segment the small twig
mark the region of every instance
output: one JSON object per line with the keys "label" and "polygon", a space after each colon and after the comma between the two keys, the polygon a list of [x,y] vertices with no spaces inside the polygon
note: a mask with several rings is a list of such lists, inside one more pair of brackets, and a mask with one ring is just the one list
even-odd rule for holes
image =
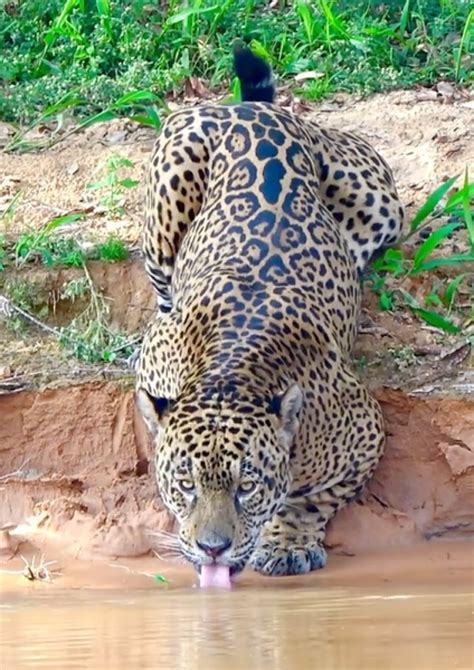
{"label": "small twig", "polygon": [[23,318],[28,321],[59,338],[61,337],[61,332],[57,329],[41,321],[25,310],[16,305],[5,296],[0,294],[0,314],[4,314],[11,317],[12,311],[17,313]]}
{"label": "small twig", "polygon": [[24,467],[31,461],[31,457],[28,457],[17,470],[4,475],[0,476],[0,481],[2,481],[17,477],[18,475],[22,475]]}
{"label": "small twig", "polygon": [[135,337],[121,345],[111,350],[110,353],[116,353],[129,347],[132,346],[141,342],[143,338],[142,334]]}
{"label": "small twig", "polygon": [[49,566],[57,563],[57,561],[51,561],[45,562],[43,554],[40,556],[38,565],[36,565],[36,557],[34,556],[30,562],[21,555],[20,556],[26,566],[22,572],[24,577],[30,581],[44,581],[51,582],[53,576],[59,576],[63,573],[59,571],[50,571]]}
{"label": "small twig", "polygon": [[394,335],[390,331],[385,328],[377,326],[360,326],[358,330],[358,335],[371,334],[378,334],[388,336]]}

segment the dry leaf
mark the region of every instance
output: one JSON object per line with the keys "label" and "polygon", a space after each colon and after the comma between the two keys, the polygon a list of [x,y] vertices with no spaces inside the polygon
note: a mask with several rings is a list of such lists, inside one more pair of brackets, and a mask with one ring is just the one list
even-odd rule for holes
{"label": "dry leaf", "polygon": [[307,71],[299,73],[295,76],[295,81],[299,82],[302,81],[314,79],[322,78],[326,75],[322,72],[316,71],[314,70],[310,70],[312,71]]}
{"label": "dry leaf", "polygon": [[207,99],[212,97],[212,93],[210,91],[203,83],[199,78],[193,77],[189,77],[185,79],[184,88],[184,93],[186,97],[191,98],[200,98]]}

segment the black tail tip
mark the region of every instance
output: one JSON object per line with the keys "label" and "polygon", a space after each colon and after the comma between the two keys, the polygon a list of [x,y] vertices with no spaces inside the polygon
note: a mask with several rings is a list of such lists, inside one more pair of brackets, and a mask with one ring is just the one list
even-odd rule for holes
{"label": "black tail tip", "polygon": [[275,99],[275,88],[273,75],[271,67],[264,59],[257,55],[241,40],[236,40],[233,44],[234,67],[241,86],[241,93],[242,101],[268,102],[272,103]]}

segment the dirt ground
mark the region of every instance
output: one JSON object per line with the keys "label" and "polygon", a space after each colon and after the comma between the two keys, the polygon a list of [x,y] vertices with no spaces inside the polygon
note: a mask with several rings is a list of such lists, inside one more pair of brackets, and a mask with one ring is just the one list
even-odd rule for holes
{"label": "dirt ground", "polygon": [[[83,239],[100,239],[113,232],[133,246],[138,244],[142,222],[143,174],[155,135],[154,131],[120,120],[91,127],[46,151],[20,154],[0,154],[0,217],[17,195],[13,209],[3,220],[3,235],[15,239],[20,233],[41,227],[53,217],[69,212],[82,213],[84,219],[61,229]],[[462,173],[468,165],[474,173],[474,101],[466,91],[456,91],[446,83],[435,90],[398,91],[361,100],[344,94],[311,107],[282,92],[278,102],[299,114],[315,119],[323,125],[341,127],[366,136],[392,165],[400,194],[409,218],[432,190],[448,177]],[[414,320],[407,311],[397,314],[383,313],[377,308],[375,295],[366,292],[361,334],[353,356],[369,383],[409,386],[409,376],[417,386],[434,384],[439,376],[458,374],[460,368],[470,367],[473,359],[467,359],[468,349],[455,337],[444,336]],[[155,303],[139,262],[96,268],[94,278],[111,298],[112,322],[131,335],[146,324]],[[54,342],[38,333],[35,341],[16,335],[15,342],[0,353],[5,371],[0,377],[16,378],[27,369],[37,382],[49,381],[50,377],[79,379],[90,371],[64,358]],[[134,178],[140,184],[123,192],[124,213],[113,216],[100,202],[105,193],[87,187],[106,176],[106,162],[113,154],[131,160],[134,168],[121,168],[120,177]],[[43,286],[45,306],[50,308],[60,288],[74,272],[40,270],[25,274],[26,280]],[[51,325],[60,325],[70,313],[64,313],[64,304],[54,304]],[[413,288],[415,295],[428,292],[430,279],[417,278]],[[11,340],[0,321],[0,339]],[[35,131],[35,137],[49,133],[51,129],[45,127]],[[455,240],[445,242],[458,252]],[[449,274],[449,270],[439,274],[441,280]],[[22,273],[13,273],[14,278],[23,279]],[[404,286],[410,290],[410,279]]]}
{"label": "dirt ground", "polygon": [[[161,569],[147,554],[154,549],[161,554],[174,523],[156,502],[148,438],[132,404],[132,376],[121,366],[85,366],[67,356],[52,337],[36,331],[15,335],[0,323],[0,585],[23,584],[21,553],[29,558],[46,552],[49,558],[60,559],[64,585],[118,584],[117,579],[150,580],[144,573]],[[340,514],[327,537],[333,561],[323,580],[354,579],[372,574],[379,559],[395,575],[421,575],[426,564],[468,581],[473,555],[464,540],[474,529],[472,502],[474,462],[474,377],[469,347],[462,339],[444,335],[413,320],[409,315],[383,313],[376,308],[374,295],[365,294],[362,328],[353,360],[382,403],[388,428],[388,450],[364,498]],[[101,193],[86,186],[103,178],[106,159],[117,154],[134,162],[120,174],[140,181],[155,135],[121,120],[92,128],[47,151],[33,154],[0,154],[0,216],[19,192],[14,209],[2,220],[7,238],[42,226],[53,217],[72,211],[83,213],[85,219],[68,227],[72,234],[98,239],[113,232],[133,246],[138,242],[142,218],[142,186],[125,190],[124,214],[114,218],[100,203]],[[445,179],[469,167],[474,174],[474,104],[465,93],[448,96],[421,90],[378,95],[362,101],[344,95],[311,108],[282,96],[283,103],[325,125],[337,126],[366,136],[392,165],[401,197],[410,217],[428,194]],[[90,264],[92,279],[111,300],[111,323],[131,334],[144,327],[153,309],[153,297],[139,260],[114,265]],[[26,282],[38,282],[46,304],[75,271],[35,267],[21,271]],[[55,304],[45,321],[60,326],[78,306]],[[189,579],[189,572],[178,572],[178,582]],[[437,537],[449,538],[450,545],[435,541]],[[89,560],[96,561],[91,573]]]}
{"label": "dirt ground", "polygon": [[[322,125],[338,127],[365,136],[386,159],[393,169],[400,195],[409,215],[421,204],[426,195],[448,177],[462,173],[467,165],[474,173],[474,102],[466,92],[450,98],[422,88],[417,91],[401,91],[376,95],[361,101],[347,95],[339,95],[333,100],[310,106],[281,95],[281,103],[292,108],[300,114],[318,121]],[[54,217],[72,211],[85,213],[85,219],[74,226],[85,233],[104,234],[112,231],[131,243],[138,241],[142,219],[142,190],[140,185],[126,192],[126,215],[111,219],[100,205],[100,194],[87,186],[102,179],[107,158],[117,154],[132,161],[135,167],[123,171],[128,176],[143,183],[143,171],[155,137],[154,132],[117,119],[113,122],[94,126],[45,152],[18,154],[0,154],[0,211],[5,210],[14,195],[22,189],[7,231],[10,236],[30,228],[38,228]]]}

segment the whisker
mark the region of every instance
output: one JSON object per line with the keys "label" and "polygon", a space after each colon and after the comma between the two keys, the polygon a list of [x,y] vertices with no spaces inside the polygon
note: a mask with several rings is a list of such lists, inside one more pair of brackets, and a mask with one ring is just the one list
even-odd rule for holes
{"label": "whisker", "polygon": [[179,539],[177,535],[152,531],[150,531],[146,534],[152,537],[156,537],[163,541],[165,541],[178,544],[179,543]]}
{"label": "whisker", "polygon": [[164,552],[162,554],[155,550],[153,550],[154,555],[160,560],[167,561],[183,563],[186,562],[182,554],[180,553]]}
{"label": "whisker", "polygon": [[165,537],[176,538],[178,537],[176,533],[174,533],[167,531],[163,529],[158,529],[160,530],[147,530],[148,534],[155,535],[160,535]]}

